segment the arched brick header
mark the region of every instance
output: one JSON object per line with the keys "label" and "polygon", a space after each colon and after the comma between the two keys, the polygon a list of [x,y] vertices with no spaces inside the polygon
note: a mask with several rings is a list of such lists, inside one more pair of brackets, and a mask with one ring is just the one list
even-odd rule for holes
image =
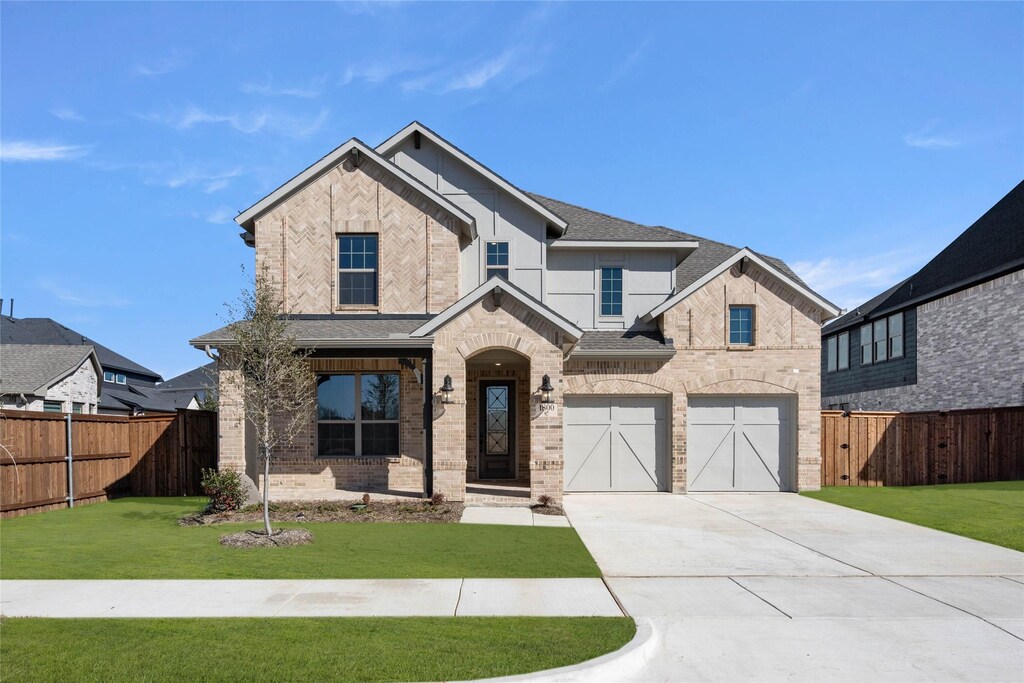
{"label": "arched brick header", "polygon": [[468,360],[472,356],[490,350],[498,349],[511,350],[528,358],[533,358],[538,352],[537,344],[512,333],[504,332],[493,332],[478,335],[460,343],[456,348],[463,358]]}
{"label": "arched brick header", "polygon": [[798,393],[799,388],[796,379],[779,373],[756,369],[740,368],[729,368],[716,371],[689,381],[684,384],[685,393],[793,393]]}
{"label": "arched brick header", "polygon": [[567,376],[565,380],[564,394],[670,394],[674,392],[673,382],[657,375],[637,375],[600,373]]}

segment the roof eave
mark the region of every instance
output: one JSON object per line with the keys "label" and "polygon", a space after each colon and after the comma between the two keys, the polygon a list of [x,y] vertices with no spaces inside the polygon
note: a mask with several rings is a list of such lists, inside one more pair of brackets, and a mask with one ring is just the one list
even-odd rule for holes
{"label": "roof eave", "polygon": [[621,249],[655,249],[694,250],[699,247],[699,242],[694,240],[681,240],[677,241],[661,240],[656,241],[628,240],[554,240],[548,242],[549,248],[560,249],[604,249],[608,248]]}
{"label": "roof eave", "polygon": [[664,350],[623,350],[589,349],[585,350],[575,349],[569,354],[568,358],[586,358],[595,359],[599,358],[616,359],[623,358],[632,359],[667,360],[673,358],[677,352],[675,348],[668,348]]}
{"label": "roof eave", "polygon": [[[295,338],[294,343],[301,348],[325,349],[336,348],[341,349],[381,347],[394,348],[420,348],[429,347],[432,342],[432,337],[418,337],[414,338],[406,337],[390,338],[357,338],[325,340],[321,339],[307,339]],[[199,338],[188,341],[190,345],[202,351],[205,347],[216,348],[228,348],[234,345],[234,340],[228,339],[205,340]]]}

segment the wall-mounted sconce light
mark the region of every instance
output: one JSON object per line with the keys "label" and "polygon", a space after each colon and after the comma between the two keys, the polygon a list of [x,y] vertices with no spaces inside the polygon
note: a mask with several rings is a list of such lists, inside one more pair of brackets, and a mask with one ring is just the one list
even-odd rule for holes
{"label": "wall-mounted sconce light", "polygon": [[451,375],[446,375],[444,378],[443,384],[441,388],[442,399],[442,403],[447,404],[452,403],[452,394],[454,390]]}
{"label": "wall-mounted sconce light", "polygon": [[541,394],[541,402],[547,404],[552,403],[552,397],[551,395],[554,388],[551,383],[549,375],[545,374],[542,380],[542,384],[540,388]]}

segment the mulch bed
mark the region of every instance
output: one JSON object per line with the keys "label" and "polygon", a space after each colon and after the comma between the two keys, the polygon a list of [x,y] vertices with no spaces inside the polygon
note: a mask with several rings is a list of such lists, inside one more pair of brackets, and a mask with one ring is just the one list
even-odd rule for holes
{"label": "mulch bed", "polygon": [[313,543],[313,535],[307,529],[285,529],[283,530],[276,530],[269,536],[262,530],[250,530],[228,534],[221,536],[219,541],[221,545],[239,548],[268,547],[281,547],[303,545]]}
{"label": "mulch bed", "polygon": [[564,509],[559,506],[551,505],[538,505],[540,504],[531,506],[532,511],[537,514],[552,516],[565,516]]}
{"label": "mulch bed", "polygon": [[[437,505],[432,504],[428,501],[375,501],[371,499],[364,509],[351,509],[355,505],[362,505],[362,501],[312,501],[271,503],[270,517],[273,522],[409,522],[432,523],[456,523],[460,521],[464,505],[460,503],[445,502]],[[180,526],[203,526],[227,523],[258,522],[263,520],[261,506],[256,505],[232,512],[188,515],[179,519]]]}

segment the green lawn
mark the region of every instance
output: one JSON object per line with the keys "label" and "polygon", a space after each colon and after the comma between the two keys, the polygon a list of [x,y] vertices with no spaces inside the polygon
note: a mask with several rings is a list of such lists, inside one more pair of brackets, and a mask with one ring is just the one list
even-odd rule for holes
{"label": "green lawn", "polygon": [[177,517],[202,508],[204,498],[127,498],[103,503],[0,521],[0,578],[13,579],[390,578],[485,578],[600,577],[600,571],[573,528],[410,523],[302,523],[315,536],[313,545],[288,548],[239,549],[221,547],[217,541],[221,534],[245,528],[257,528],[258,524],[236,524],[207,527],[178,527]]}
{"label": "green lawn", "polygon": [[1024,481],[999,482],[905,487],[830,487],[803,495],[832,503],[945,531],[1018,550],[1024,551]]}
{"label": "green lawn", "polygon": [[0,677],[5,683],[57,681],[408,681],[453,680],[512,675],[573,664],[619,649],[633,637],[636,628],[629,618],[345,618],[276,619],[6,619],[0,625]]}

